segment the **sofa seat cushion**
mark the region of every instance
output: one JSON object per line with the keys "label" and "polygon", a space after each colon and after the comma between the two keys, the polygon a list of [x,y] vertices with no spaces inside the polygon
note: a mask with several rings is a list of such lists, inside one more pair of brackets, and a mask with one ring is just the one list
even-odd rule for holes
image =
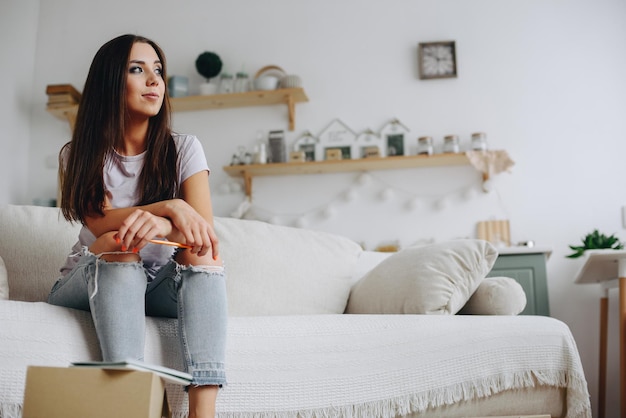
{"label": "sofa seat cushion", "polygon": [[217,217],[215,221],[215,228],[220,241],[220,252],[224,260],[226,270],[229,311],[230,315],[275,315],[344,313],[352,283],[352,275],[362,249],[358,244],[346,238],[328,233],[269,224],[259,221]]}
{"label": "sofa seat cushion", "polygon": [[455,314],[463,307],[492,267],[497,257],[497,250],[488,241],[469,239],[443,242],[431,245],[410,247],[402,250],[385,259],[353,286],[346,312],[354,314]]}
{"label": "sofa seat cushion", "polygon": [[[389,417],[485,396],[506,390],[538,386],[536,376],[543,386],[566,387],[565,407],[572,416],[584,416],[582,407],[588,406],[588,395],[584,375],[574,340],[567,326],[554,318],[533,316],[366,315],[297,315],[264,317],[231,317],[228,328],[226,373],[229,384],[218,395],[217,410],[220,417],[293,417],[297,416],[340,417]],[[97,338],[89,313],[40,303],[1,301],[0,309],[0,411],[18,411],[22,401],[27,365],[64,367],[75,361],[100,360]],[[146,322],[145,362],[178,369],[183,366],[175,319],[149,317]],[[186,395],[180,386],[168,383],[167,392],[174,417],[186,416]]]}

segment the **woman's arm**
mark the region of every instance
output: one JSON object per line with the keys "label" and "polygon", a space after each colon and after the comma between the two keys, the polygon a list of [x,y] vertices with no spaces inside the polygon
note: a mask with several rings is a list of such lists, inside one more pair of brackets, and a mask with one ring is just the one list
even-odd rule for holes
{"label": "woman's arm", "polygon": [[208,253],[212,256],[213,260],[217,260],[219,253],[219,242],[214,230],[214,224],[209,182],[209,175],[208,171],[201,171],[191,176],[182,183],[181,190],[181,198],[192,208],[199,218],[193,217],[188,217],[195,223],[186,227],[173,219],[174,225],[178,231],[183,234],[186,243],[198,248],[197,256],[202,256]]}
{"label": "woman's arm", "polygon": [[[132,214],[138,211],[143,211],[162,218],[168,218],[168,213],[175,211],[176,202],[169,200],[158,202],[151,204],[142,206],[123,208],[111,208],[109,200],[105,198],[105,202],[103,210],[104,216],[97,215],[91,216],[86,218],[85,223],[91,232],[97,237],[107,232],[118,231]],[[161,236],[167,235],[167,232]]]}
{"label": "woman's arm", "polygon": [[218,256],[218,240],[213,228],[213,217],[207,171],[202,171],[193,175],[183,182],[181,186],[181,199],[173,199],[138,207],[120,208],[111,208],[109,202],[105,200],[104,216],[94,216],[87,219],[86,226],[98,237],[110,232],[117,231],[116,237],[123,250],[141,249],[147,244],[149,239],[157,237],[166,237],[171,240],[181,242],[192,246],[191,253],[201,257],[210,254],[215,261]]}

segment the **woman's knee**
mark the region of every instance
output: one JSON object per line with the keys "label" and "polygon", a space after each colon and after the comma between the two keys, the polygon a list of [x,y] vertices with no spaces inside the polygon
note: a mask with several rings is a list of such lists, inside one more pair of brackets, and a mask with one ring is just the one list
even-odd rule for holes
{"label": "woman's knee", "polygon": [[177,252],[175,259],[177,263],[181,265],[200,266],[223,266],[223,262],[220,256],[215,261],[210,253],[202,257],[197,256],[196,254],[192,254],[189,250],[185,250]]}
{"label": "woman's knee", "polygon": [[115,237],[117,233],[116,231],[110,231],[98,237],[89,248],[89,251],[97,255],[102,254],[100,257],[106,261],[132,262],[141,260],[138,254],[127,252],[122,252],[120,243],[118,243]]}

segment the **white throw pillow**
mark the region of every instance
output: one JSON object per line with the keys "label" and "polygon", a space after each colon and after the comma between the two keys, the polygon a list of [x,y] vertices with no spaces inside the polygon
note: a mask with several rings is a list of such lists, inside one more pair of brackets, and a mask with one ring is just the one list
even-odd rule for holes
{"label": "white throw pillow", "polygon": [[469,239],[444,242],[425,246],[407,248],[396,253],[384,260],[356,283],[351,292],[346,312],[350,314],[455,314],[463,307],[492,267],[497,257],[497,250],[488,241]]}
{"label": "white throw pillow", "polygon": [[362,249],[357,243],[344,237],[328,233],[266,223],[258,221],[216,217],[215,226],[219,241],[219,248],[225,263],[229,313],[234,316],[268,315],[331,314],[340,314],[344,312],[352,284],[352,275]]}
{"label": "white throw pillow", "polygon": [[527,303],[526,295],[522,287],[518,282],[511,278],[505,277],[488,277],[483,280],[477,289],[459,313],[462,314],[485,315],[517,315],[523,311]]}
{"label": "white throw pillow", "polygon": [[2,239],[0,239],[0,255],[6,264],[11,300],[26,301],[46,301],[50,289],[60,275],[59,269],[64,264],[73,244],[77,241],[80,225],[67,222],[62,216],[59,208],[38,206],[20,205],[5,205],[0,207],[0,228]]}
{"label": "white throw pillow", "polygon": [[8,300],[9,298],[9,291],[7,273],[6,267],[2,258],[0,258],[0,300]]}

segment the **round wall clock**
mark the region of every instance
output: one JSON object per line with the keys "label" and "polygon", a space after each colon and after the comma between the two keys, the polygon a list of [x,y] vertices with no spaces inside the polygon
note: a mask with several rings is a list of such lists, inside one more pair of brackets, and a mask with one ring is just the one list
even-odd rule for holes
{"label": "round wall clock", "polygon": [[419,75],[420,79],[426,79],[449,78],[457,77],[456,51],[454,41],[441,41],[439,42],[419,43],[418,50],[418,61]]}

